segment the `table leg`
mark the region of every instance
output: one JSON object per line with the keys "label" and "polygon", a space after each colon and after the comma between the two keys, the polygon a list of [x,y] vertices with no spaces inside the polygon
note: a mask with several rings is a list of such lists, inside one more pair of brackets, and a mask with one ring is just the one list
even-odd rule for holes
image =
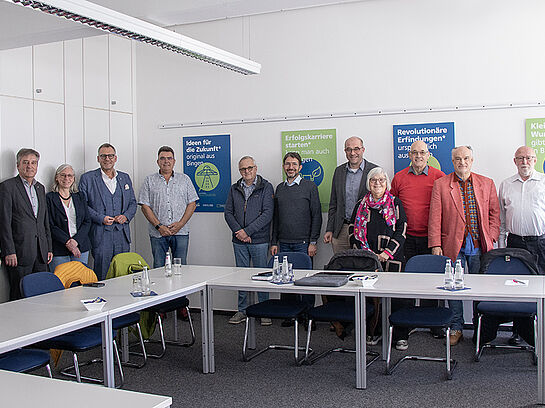
{"label": "table leg", "polygon": [[391,313],[391,298],[382,298],[382,360],[386,360],[388,350],[389,338],[389,331],[388,318]]}
{"label": "table leg", "polygon": [[[255,349],[256,347],[256,335],[255,324],[256,326],[255,318],[249,318],[248,344],[248,348],[251,349]],[[256,303],[257,296],[256,292],[251,291],[248,295],[248,305],[252,305]]]}
{"label": "table leg", "polygon": [[201,342],[203,362],[203,373],[210,373],[210,344],[209,321],[209,310],[208,306],[209,300],[208,291],[212,289],[210,289],[207,287],[200,291],[201,305]]}
{"label": "table leg", "polygon": [[366,317],[366,300],[364,294],[358,293],[355,297],[355,330],[356,352],[356,389],[366,389]]}
{"label": "table leg", "polygon": [[544,353],[545,349],[544,322],[545,311],[544,304],[544,299],[542,298],[537,300],[537,339],[535,339],[535,343],[537,354],[538,361],[537,365],[538,383],[538,404],[545,404],[545,370]]}
{"label": "table leg", "polygon": [[108,315],[105,320],[101,323],[102,335],[103,368],[104,376],[104,385],[111,388],[115,388],[114,362],[113,351],[113,343],[112,322],[112,318]]}

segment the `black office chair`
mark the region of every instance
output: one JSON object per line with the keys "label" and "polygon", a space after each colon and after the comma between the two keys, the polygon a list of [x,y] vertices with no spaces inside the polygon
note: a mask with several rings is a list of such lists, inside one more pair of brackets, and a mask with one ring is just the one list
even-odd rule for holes
{"label": "black office chair", "polygon": [[[452,379],[452,372],[456,365],[456,361],[451,359],[450,340],[450,328],[454,314],[450,309],[443,307],[423,307],[418,306],[414,307],[404,308],[392,313],[389,317],[389,324],[388,349],[386,363],[386,375],[392,374],[399,365],[406,360],[425,361],[446,362],[446,369],[447,379]],[[442,329],[446,329],[446,358],[412,355],[408,355],[403,357],[396,362],[392,368],[390,364],[393,333],[394,327],[402,327],[410,329],[415,328]],[[444,273],[445,265],[448,258],[444,256],[432,255],[419,255],[410,258],[405,267],[405,272],[420,273]]]}
{"label": "black office chair", "polygon": [[[312,322],[316,321],[325,322],[332,322],[337,321],[345,324],[353,324],[355,320],[355,306],[352,298],[348,297],[344,299],[340,297],[329,297],[330,301],[320,306],[314,307],[307,311],[309,319],[304,361],[308,364],[312,364],[318,360],[334,352],[355,353],[355,350],[342,347],[336,347],[315,355],[311,351],[310,345],[311,339],[311,330]],[[376,255],[370,251],[359,249],[351,249],[334,255],[324,269],[329,270],[358,271],[382,271],[382,267]],[[366,320],[372,317],[375,312],[375,307],[370,301],[366,305]],[[379,353],[369,350],[366,354],[372,358],[367,362],[367,366],[370,365],[379,358]]]}
{"label": "black office chair", "polygon": [[46,368],[49,377],[52,378],[52,375],[50,365],[50,356],[48,352],[42,350],[28,349],[24,348],[11,351],[0,355],[0,370],[3,370],[22,373],[28,373],[37,369],[44,367]]}
{"label": "black office chair", "polygon": [[[77,353],[86,351],[102,346],[102,334],[100,325],[94,325],[45,340],[34,345],[36,347],[42,349],[52,349],[67,350],[73,352],[73,366],[61,371],[63,375],[76,378],[77,382],[84,380],[103,384],[103,380],[90,377],[85,377],[80,374],[80,367],[88,365],[102,360],[97,359],[82,363],[79,363]],[[38,272],[25,276],[21,281],[21,292],[24,297],[30,297],[52,292],[64,290],[65,289],[59,278],[54,274],[50,272]],[[114,353],[119,368],[121,380],[117,388],[123,387],[124,377],[116,342],[114,339]]]}
{"label": "black office chair", "polygon": [[[308,304],[300,300],[296,299],[285,300],[279,299],[269,299],[269,300],[248,306],[245,312],[247,316],[243,347],[243,360],[248,361],[269,350],[294,350],[294,357],[295,361],[298,365],[303,361],[299,359],[299,351],[305,348],[298,346],[298,325],[299,319],[308,308]],[[260,318],[281,319],[285,320],[290,319],[294,319],[294,345],[270,345],[250,355],[247,352],[247,348],[250,318]],[[306,253],[292,252],[277,253],[279,259],[282,260],[284,256],[288,256],[288,262],[292,263],[294,269],[312,269],[312,260]],[[273,258],[270,259],[268,267],[272,269]]]}
{"label": "black office chair", "polygon": [[[476,304],[477,323],[476,334],[476,346],[474,360],[478,363],[485,348],[497,348],[512,349],[530,352],[532,355],[533,363],[537,365],[537,358],[535,346],[531,345],[512,345],[492,343],[487,342],[483,345],[481,339],[482,319],[487,318],[494,319],[498,324],[513,321],[517,319],[525,319],[533,321],[533,336],[534,342],[537,337],[537,307],[535,302],[512,302],[490,301],[481,301]],[[506,248],[489,251],[483,258],[483,266],[481,273],[500,275],[530,275],[538,273],[537,262],[537,256],[534,255],[523,249],[516,249]]]}

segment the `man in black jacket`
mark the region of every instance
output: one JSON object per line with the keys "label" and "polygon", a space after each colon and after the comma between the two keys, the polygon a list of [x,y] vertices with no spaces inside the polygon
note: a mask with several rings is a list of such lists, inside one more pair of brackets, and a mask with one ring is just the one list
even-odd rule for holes
{"label": "man in black jacket", "polygon": [[324,243],[332,243],[334,254],[350,248],[349,247],[348,236],[348,227],[355,204],[368,192],[366,186],[367,174],[373,168],[378,166],[375,164],[364,160],[363,156],[365,149],[363,140],[356,136],[348,138],[345,142],[345,152],[348,162],[337,167],[334,173],[332,183],[327,225],[324,237]]}
{"label": "man in black jacket", "polygon": [[5,181],[0,184],[0,243],[1,251],[10,278],[10,300],[15,300],[21,298],[19,286],[22,278],[30,273],[48,270],[48,264],[52,258],[52,244],[44,186],[35,180],[40,156],[38,152],[32,149],[22,148],[17,154],[17,165],[18,175]]}
{"label": "man in black jacket", "polygon": [[[273,188],[269,182],[257,174],[257,164],[251,156],[243,156],[238,163],[242,178],[232,185],[229,192],[225,207],[224,217],[233,234],[232,240],[237,267],[251,267],[250,263],[255,267],[266,267],[270,229],[274,209]],[[238,311],[228,322],[232,324],[239,324],[246,320],[245,310],[248,305],[248,292],[238,291]],[[260,302],[268,300],[268,293],[258,292],[258,298]],[[264,318],[260,320],[262,325],[272,325],[272,320]]]}

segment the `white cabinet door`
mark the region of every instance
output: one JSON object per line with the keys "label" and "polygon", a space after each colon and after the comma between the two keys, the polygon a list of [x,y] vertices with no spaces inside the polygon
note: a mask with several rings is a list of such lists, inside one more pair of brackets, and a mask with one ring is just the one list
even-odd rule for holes
{"label": "white cabinet door", "polygon": [[63,50],[63,43],[59,42],[46,44],[38,45],[33,47],[34,54],[33,63],[34,84],[33,88],[35,101],[36,100],[62,103],[64,100],[64,89]]}
{"label": "white cabinet door", "polygon": [[7,178],[12,177],[17,173],[16,168],[16,154],[20,148],[32,148],[34,145],[33,140],[33,101],[30,99],[25,99],[0,96],[0,144],[1,148],[0,167],[0,178],[3,180]]}
{"label": "white cabinet door", "polygon": [[24,98],[33,98],[32,83],[32,47],[25,47],[14,49],[4,50],[0,51],[0,95],[23,97]]}
{"label": "white cabinet door", "polygon": [[110,110],[131,113],[132,111],[132,78],[131,41],[120,37],[109,35],[109,78],[110,100]]}
{"label": "white cabinet door", "polygon": [[110,143],[116,148],[118,159],[116,164],[116,168],[129,174],[132,180],[134,180],[133,140],[132,133],[132,114],[121,113],[117,112],[110,112]]}
{"label": "white cabinet door", "polygon": [[82,39],[64,41],[64,61],[65,83],[65,102],[66,106],[75,106],[79,107],[83,106],[83,63],[82,59],[83,47],[83,43]]}
{"label": "white cabinet door", "polygon": [[83,107],[65,105],[65,132],[66,154],[66,162],[72,166],[78,178],[84,172],[85,166],[85,155],[84,130]]}
{"label": "white cabinet door", "polygon": [[40,154],[39,166],[36,178],[46,187],[46,191],[50,191],[54,178],[54,174],[57,167],[65,162],[64,114],[64,106],[61,104],[38,101],[34,101],[34,126],[35,148]]}
{"label": "white cabinet door", "polygon": [[104,109],[109,109],[108,71],[108,36],[98,36],[83,39],[83,77],[84,83],[84,106],[88,107]]}
{"label": "white cabinet door", "polygon": [[84,108],[84,131],[85,171],[89,171],[98,167],[97,156],[97,149],[102,144],[110,141],[109,136],[109,111],[89,108]]}

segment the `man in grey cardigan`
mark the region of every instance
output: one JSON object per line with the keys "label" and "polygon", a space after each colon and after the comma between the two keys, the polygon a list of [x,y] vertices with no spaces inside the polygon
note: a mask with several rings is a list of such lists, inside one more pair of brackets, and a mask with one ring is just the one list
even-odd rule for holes
{"label": "man in grey cardigan", "polygon": [[371,169],[377,167],[376,164],[366,161],[363,157],[365,149],[363,140],[356,136],[348,138],[345,142],[344,149],[348,162],[337,167],[334,173],[332,183],[327,225],[324,237],[324,243],[332,243],[334,254],[350,248],[348,240],[348,227],[355,204],[368,192],[366,185],[367,175]]}
{"label": "man in grey cardigan", "polygon": [[[233,234],[232,240],[237,267],[250,267],[250,262],[255,267],[266,267],[270,229],[274,209],[273,188],[269,182],[257,174],[257,164],[251,156],[243,156],[239,162],[239,170],[242,177],[236,183],[231,186],[226,203],[224,215],[226,221]],[[248,305],[248,292],[238,291],[238,311],[228,322],[232,324],[239,324],[246,320],[245,310]],[[258,292],[258,300],[262,302],[268,299],[268,293]],[[271,319],[261,318],[261,325],[272,325]]]}

